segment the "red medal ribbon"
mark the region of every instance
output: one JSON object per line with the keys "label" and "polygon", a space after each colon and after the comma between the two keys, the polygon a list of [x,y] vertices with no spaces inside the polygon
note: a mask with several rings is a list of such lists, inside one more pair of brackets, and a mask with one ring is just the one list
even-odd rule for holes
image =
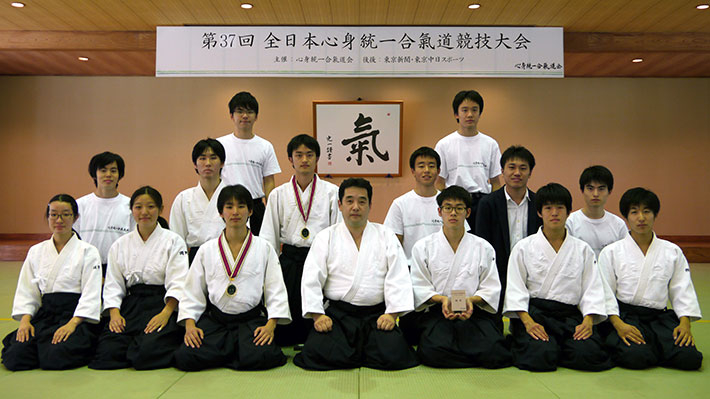
{"label": "red medal ribbon", "polygon": [[239,257],[235,266],[235,270],[233,272],[230,268],[222,243],[222,238],[218,239],[218,245],[223,263],[227,273],[228,277],[232,280],[237,276],[240,269],[243,263],[249,249],[252,241],[252,233],[250,229],[247,240],[247,242],[242,246]]}
{"label": "red medal ribbon", "polygon": [[295,175],[292,179],[292,183],[299,211],[303,218],[305,223],[307,223],[308,218],[310,214],[312,208],[314,195],[316,188],[316,178],[314,174],[312,186],[307,213],[304,213],[303,207],[298,190]]}

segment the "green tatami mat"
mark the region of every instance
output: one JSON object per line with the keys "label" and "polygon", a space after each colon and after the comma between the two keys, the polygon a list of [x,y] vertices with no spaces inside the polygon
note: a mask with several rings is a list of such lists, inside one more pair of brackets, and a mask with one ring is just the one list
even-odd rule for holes
{"label": "green tatami mat", "polygon": [[437,369],[421,366],[412,369],[394,372],[382,371],[370,369],[361,369],[360,378],[360,399],[387,398],[397,399],[404,398],[501,398],[510,399],[516,397],[529,399],[554,397],[551,391],[537,381],[534,374],[523,372],[515,368],[509,368],[497,370],[473,369]]}
{"label": "green tatami mat", "polygon": [[239,398],[318,399],[358,399],[358,380],[359,370],[340,370],[324,372],[314,372],[302,370],[292,363],[292,354],[291,350],[285,350],[289,357],[289,362],[284,366],[276,369],[265,371],[253,371],[245,372],[226,369],[218,369],[192,373],[188,373],[171,387],[161,398],[187,398],[191,399],[200,398],[224,398],[235,399]]}
{"label": "green tatami mat", "polygon": [[56,371],[33,370],[18,372],[8,372],[3,368],[4,372],[0,378],[0,387],[4,398],[20,398],[24,399],[39,398],[88,398],[101,399],[122,398],[127,399],[158,398],[185,374],[175,369],[170,369],[141,372],[129,369],[108,371],[101,371],[91,370],[85,367],[76,370]]}
{"label": "green tatami mat", "polygon": [[[252,398],[262,399],[319,398],[359,398],[366,399],[389,398],[403,399],[408,398],[447,399],[460,398],[505,398],[635,399],[640,398],[689,399],[710,397],[710,273],[710,264],[692,264],[691,269],[694,283],[705,319],[691,324],[698,348],[706,354],[704,366],[700,371],[690,372],[658,368],[640,371],[617,368],[599,373],[581,372],[562,368],[554,372],[538,373],[522,371],[512,367],[500,370],[470,369],[434,369],[422,366],[407,370],[388,372],[368,369],[315,372],[302,370],[292,363],[294,352],[290,347],[283,350],[290,359],[284,367],[266,371],[248,372],[220,369],[188,373],[173,369],[146,371],[125,370],[97,371],[86,368],[64,371],[41,371],[10,372],[0,365],[0,390],[2,398],[69,398],[73,399],[150,398],[227,398],[231,399]],[[18,327],[18,323],[10,319],[12,304],[21,262],[0,262],[0,338]]]}

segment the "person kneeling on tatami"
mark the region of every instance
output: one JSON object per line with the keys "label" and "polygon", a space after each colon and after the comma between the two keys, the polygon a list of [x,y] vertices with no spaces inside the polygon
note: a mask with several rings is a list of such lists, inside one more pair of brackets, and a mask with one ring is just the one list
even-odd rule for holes
{"label": "person kneeling on tatami", "polygon": [[[466,218],[471,211],[471,195],[460,186],[449,186],[437,196],[438,211],[443,221],[443,228],[438,231],[419,240],[412,249],[412,264],[411,275],[416,306],[420,310],[430,306],[418,319],[418,328],[421,332],[418,349],[418,354],[423,364],[434,367],[474,367],[501,368],[511,365],[511,354],[505,346],[504,338],[492,317],[485,317],[484,313],[495,314],[499,303],[501,287],[495,260],[495,250],[486,240],[466,232],[464,226]],[[452,308],[451,297],[455,291],[463,292],[465,305],[459,310]]]}
{"label": "person kneeling on tatami", "polygon": [[190,268],[186,280],[183,299],[180,303],[178,323],[185,325],[184,344],[174,354],[175,365],[178,369],[189,371],[218,367],[225,367],[243,370],[270,369],[285,364],[286,358],[279,347],[273,343],[274,332],[277,322],[286,323],[291,322],[285,285],[275,250],[267,241],[254,235],[245,225],[252,212],[253,202],[248,190],[240,185],[226,187],[219,193],[217,207],[226,224],[226,229],[218,238],[208,241],[200,247]]}
{"label": "person kneeling on tatami", "polygon": [[[620,201],[620,210],[630,230],[630,234],[623,239],[609,245],[602,250],[599,257],[599,265],[607,284],[607,310],[612,328],[607,325],[606,345],[611,348],[613,362],[622,367],[637,369],[659,366],[690,370],[700,369],[703,356],[697,349],[691,331],[690,322],[701,318],[700,306],[691,280],[689,265],[680,248],[671,242],[657,238],[652,228],[660,208],[659,199],[654,193],[643,188],[633,188],[624,193]],[[669,299],[674,309],[665,309]]]}
{"label": "person kneeling on tatami", "polygon": [[543,222],[541,229],[536,233],[518,242],[511,252],[507,274],[507,286],[504,304],[504,315],[511,318],[513,364],[518,368],[536,371],[553,371],[559,366],[582,370],[599,371],[611,368],[612,364],[607,353],[603,350],[601,338],[593,326],[606,319],[604,284],[595,263],[594,252],[588,244],[568,234],[564,225],[571,208],[572,198],[568,190],[557,183],[551,183],[539,189],[536,198],[536,208]]}

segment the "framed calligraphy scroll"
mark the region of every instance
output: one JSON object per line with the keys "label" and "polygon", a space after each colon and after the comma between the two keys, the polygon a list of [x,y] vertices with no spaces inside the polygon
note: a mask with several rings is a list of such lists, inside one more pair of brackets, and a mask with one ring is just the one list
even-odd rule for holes
{"label": "framed calligraphy scroll", "polygon": [[317,172],[322,175],[341,176],[401,176],[402,111],[403,101],[367,101],[345,102],[313,101],[314,121],[314,135],[320,145],[321,153],[317,166]]}

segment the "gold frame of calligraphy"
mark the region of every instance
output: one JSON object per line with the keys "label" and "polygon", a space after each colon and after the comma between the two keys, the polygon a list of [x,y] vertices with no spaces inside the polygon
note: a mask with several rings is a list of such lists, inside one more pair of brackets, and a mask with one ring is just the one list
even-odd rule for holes
{"label": "gold frame of calligraphy", "polygon": [[313,101],[313,128],[314,136],[320,145],[321,153],[316,170],[320,175],[338,177],[358,176],[363,177],[401,177],[401,158],[403,122],[403,101]]}

